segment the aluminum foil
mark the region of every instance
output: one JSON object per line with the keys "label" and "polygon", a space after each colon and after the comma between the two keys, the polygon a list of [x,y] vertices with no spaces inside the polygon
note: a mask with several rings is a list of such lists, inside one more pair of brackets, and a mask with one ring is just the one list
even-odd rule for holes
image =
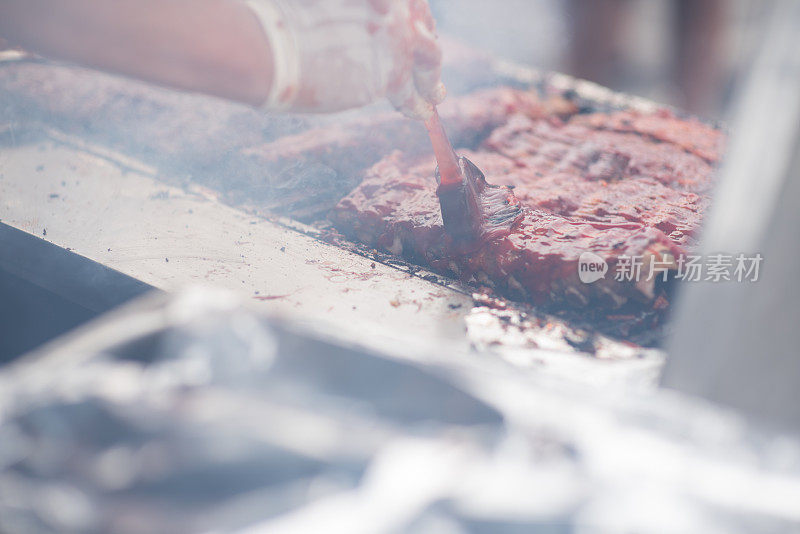
{"label": "aluminum foil", "polygon": [[365,532],[783,532],[800,528],[800,443],[796,438],[756,427],[732,413],[678,394],[611,381],[592,385],[535,373],[524,373],[482,353],[467,354],[465,365],[449,365],[440,357],[430,364],[377,354],[252,313],[228,294],[196,290],[173,297],[151,297],[108,317],[37,354],[31,355],[0,372],[0,532],[21,532]]}

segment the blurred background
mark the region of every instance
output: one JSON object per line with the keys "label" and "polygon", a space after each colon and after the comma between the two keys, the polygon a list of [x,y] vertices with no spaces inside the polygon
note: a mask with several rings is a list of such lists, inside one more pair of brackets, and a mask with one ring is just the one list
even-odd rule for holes
{"label": "blurred background", "polygon": [[750,0],[506,0],[498,2],[475,0],[430,0],[441,32],[467,41],[476,48],[545,70],[559,71],[595,82],[610,88],[670,104],[707,118],[723,118],[730,105],[732,89],[745,72],[760,36],[772,1]]}

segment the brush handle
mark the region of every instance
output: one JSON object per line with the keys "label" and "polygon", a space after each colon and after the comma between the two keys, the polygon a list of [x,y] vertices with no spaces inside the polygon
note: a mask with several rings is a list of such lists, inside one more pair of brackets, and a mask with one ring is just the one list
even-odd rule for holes
{"label": "brush handle", "polygon": [[462,184],[462,178],[457,156],[447,136],[438,114],[438,111],[434,108],[433,114],[425,123],[433,148],[438,165],[440,178],[440,185],[443,186]]}

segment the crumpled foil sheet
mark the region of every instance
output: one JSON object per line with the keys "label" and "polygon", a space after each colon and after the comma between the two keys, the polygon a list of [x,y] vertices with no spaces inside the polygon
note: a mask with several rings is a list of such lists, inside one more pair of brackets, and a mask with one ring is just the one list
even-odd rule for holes
{"label": "crumpled foil sheet", "polygon": [[786,532],[800,527],[800,443],[794,438],[755,427],[734,414],[696,400],[651,388],[611,388],[515,371],[478,354],[470,366],[449,367],[440,360],[429,365],[378,355],[253,314],[228,295],[196,290],[164,300],[145,300],[49,350],[26,358],[0,372],[0,532],[170,532],[333,532],[352,533],[573,532]]}

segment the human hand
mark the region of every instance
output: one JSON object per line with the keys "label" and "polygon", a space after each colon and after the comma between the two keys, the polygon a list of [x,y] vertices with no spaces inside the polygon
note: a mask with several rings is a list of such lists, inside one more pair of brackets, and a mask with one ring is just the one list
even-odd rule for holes
{"label": "human hand", "polygon": [[411,118],[427,119],[432,112],[432,107],[444,98],[445,92],[440,80],[441,52],[436,39],[435,24],[426,0],[247,0],[248,4],[258,16],[272,48],[274,62],[272,90],[265,106],[302,111],[334,111],[364,105],[387,96],[394,106]]}

